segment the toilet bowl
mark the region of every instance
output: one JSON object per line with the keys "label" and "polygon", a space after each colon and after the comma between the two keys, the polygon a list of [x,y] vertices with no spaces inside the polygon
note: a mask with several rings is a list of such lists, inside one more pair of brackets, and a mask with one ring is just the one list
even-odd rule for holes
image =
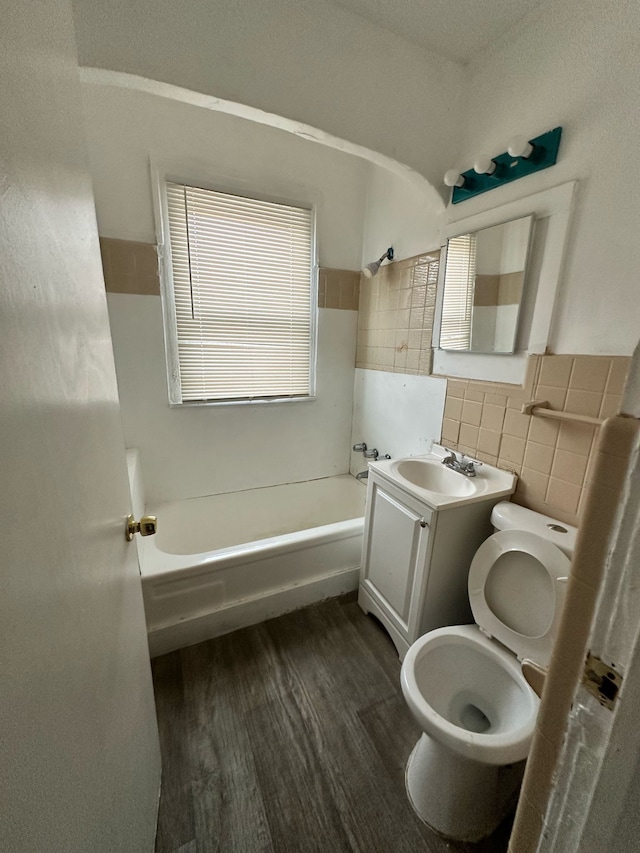
{"label": "toilet bowl", "polygon": [[547,666],[560,619],[576,529],[519,506],[503,502],[493,509],[492,522],[497,531],[479,547],[470,568],[468,585],[471,608],[477,624],[439,628],[421,637],[410,647],[402,666],[401,680],[404,696],[423,733],[410,756],[406,774],[407,793],[415,811],[432,828],[444,836],[466,841],[477,841],[491,833],[516,801],[534,729],[539,700],[522,675],[520,661],[525,658]]}

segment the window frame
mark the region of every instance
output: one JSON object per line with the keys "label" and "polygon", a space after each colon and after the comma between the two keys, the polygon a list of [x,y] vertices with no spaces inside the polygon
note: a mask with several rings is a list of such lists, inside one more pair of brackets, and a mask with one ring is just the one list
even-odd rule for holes
{"label": "window frame", "polygon": [[[316,399],[318,323],[317,199],[305,188],[268,185],[258,179],[211,175],[211,170],[201,166],[173,168],[155,161],[151,157],[150,166],[157,247],[164,336],[165,361],[169,406],[173,408],[194,407],[222,407],[306,402]],[[167,182],[175,183],[267,202],[304,208],[311,212],[311,248],[310,269],[309,395],[258,397],[250,399],[202,400],[182,400],[173,273],[166,187]]]}

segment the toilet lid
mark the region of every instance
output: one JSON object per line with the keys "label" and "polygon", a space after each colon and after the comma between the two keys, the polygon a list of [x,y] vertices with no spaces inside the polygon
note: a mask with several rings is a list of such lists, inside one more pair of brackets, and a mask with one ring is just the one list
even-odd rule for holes
{"label": "toilet lid", "polygon": [[513,651],[519,659],[527,658],[543,666],[548,665],[560,618],[570,567],[570,560],[556,545],[529,531],[509,529],[495,533],[480,546],[471,564],[468,583],[470,605],[477,625],[487,634],[493,637]]}

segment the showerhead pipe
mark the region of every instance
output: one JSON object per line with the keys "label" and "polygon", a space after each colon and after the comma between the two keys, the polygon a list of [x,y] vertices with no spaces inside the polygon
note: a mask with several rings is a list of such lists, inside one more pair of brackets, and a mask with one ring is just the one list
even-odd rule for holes
{"label": "showerhead pipe", "polygon": [[379,260],[373,262],[368,264],[362,268],[362,272],[366,278],[372,278],[377,274],[383,261],[386,260],[392,261],[394,256],[394,251],[392,247],[389,247]]}

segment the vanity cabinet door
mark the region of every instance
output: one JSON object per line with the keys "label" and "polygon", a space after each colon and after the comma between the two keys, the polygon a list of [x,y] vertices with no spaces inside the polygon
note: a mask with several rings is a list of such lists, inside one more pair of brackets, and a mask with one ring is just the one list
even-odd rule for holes
{"label": "vanity cabinet door", "polygon": [[423,571],[429,538],[429,511],[399,491],[382,484],[373,479],[370,484],[361,583],[396,629],[407,639],[408,635],[412,597],[418,574]]}

